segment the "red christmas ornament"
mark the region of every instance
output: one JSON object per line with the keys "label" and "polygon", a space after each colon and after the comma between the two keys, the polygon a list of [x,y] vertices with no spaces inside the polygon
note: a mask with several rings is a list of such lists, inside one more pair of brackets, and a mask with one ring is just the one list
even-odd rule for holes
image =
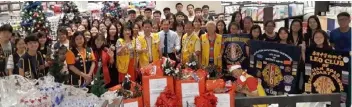
{"label": "red christmas ornament", "polygon": [[35,12],[33,15],[33,17],[37,17],[38,16],[38,12]]}

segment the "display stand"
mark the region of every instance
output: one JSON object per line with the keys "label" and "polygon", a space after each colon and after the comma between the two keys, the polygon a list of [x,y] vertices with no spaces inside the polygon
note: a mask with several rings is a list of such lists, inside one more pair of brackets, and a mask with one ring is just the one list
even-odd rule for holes
{"label": "display stand", "polygon": [[[224,6],[224,10],[227,15],[224,15],[230,17],[232,16],[230,15],[234,13],[229,13],[228,8],[232,8],[236,9],[238,6],[238,10],[234,10],[236,11],[240,11],[242,14],[242,18],[243,18],[249,15],[243,15],[243,9],[245,8],[252,7],[257,8],[255,7],[261,8],[263,9],[263,13],[255,13],[255,14],[259,14],[258,18],[256,18],[261,20],[259,20],[253,19],[255,24],[256,23],[259,24],[259,23],[263,23],[269,20],[273,20],[276,22],[283,21],[285,22],[284,27],[289,28],[290,20],[293,19],[299,19],[303,20],[304,13],[304,3],[298,2],[268,2],[264,3],[252,2],[238,2],[234,3],[230,2],[223,2],[227,4],[225,5]],[[280,14],[279,15],[283,13],[278,13],[274,14],[275,9],[273,8],[276,6],[287,6],[287,12],[284,12],[284,13],[286,17],[282,18],[275,18],[278,17],[274,15]],[[303,14],[298,15],[292,14],[292,10],[294,9],[290,9],[290,5],[293,5],[291,4],[302,5],[303,9],[302,10],[303,12],[299,12]],[[253,14],[254,13],[249,12],[249,13]],[[261,15],[263,16],[260,16]]]}

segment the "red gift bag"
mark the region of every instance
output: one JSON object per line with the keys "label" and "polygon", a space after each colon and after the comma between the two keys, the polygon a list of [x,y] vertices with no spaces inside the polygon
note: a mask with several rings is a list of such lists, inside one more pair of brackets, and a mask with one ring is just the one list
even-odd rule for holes
{"label": "red gift bag", "polygon": [[135,98],[127,99],[123,100],[123,104],[124,106],[122,107],[145,107],[143,105],[143,101],[142,97],[139,97]]}
{"label": "red gift bag", "polygon": [[[204,79],[200,79],[198,82],[194,80],[176,80],[175,85],[175,92],[178,99],[180,99],[180,100],[179,104],[184,107],[188,107],[186,105],[188,101],[188,104],[193,105],[194,103],[194,97],[199,95],[205,93],[205,81]],[[187,92],[182,92],[185,91]],[[199,90],[196,90],[197,89]]]}
{"label": "red gift bag", "polygon": [[174,87],[173,83],[174,83],[173,77],[167,76],[143,76],[142,78],[143,98],[144,106],[147,107],[154,107],[157,99],[159,97],[160,93],[164,91],[165,87],[169,88],[173,93],[174,91]]}
{"label": "red gift bag", "polygon": [[233,92],[231,91],[230,91],[226,93],[215,93],[215,95],[218,99],[217,106],[215,107],[235,107],[235,96]]}

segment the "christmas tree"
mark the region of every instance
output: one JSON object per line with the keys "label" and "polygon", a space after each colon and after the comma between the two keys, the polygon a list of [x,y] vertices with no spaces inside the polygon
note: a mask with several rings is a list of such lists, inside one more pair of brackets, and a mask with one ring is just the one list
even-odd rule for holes
{"label": "christmas tree", "polygon": [[60,25],[67,25],[71,23],[80,23],[81,18],[79,17],[80,13],[77,6],[74,2],[70,1],[65,1],[63,5],[62,6],[63,17],[62,18],[60,22]]}
{"label": "christmas tree", "polygon": [[103,3],[104,5],[101,11],[102,12],[102,16],[105,17],[121,18],[121,14],[122,16],[121,12],[122,12],[120,5],[118,1],[112,1],[114,2],[110,1],[104,1]]}
{"label": "christmas tree", "polygon": [[49,69],[49,73],[55,78],[55,82],[62,83],[66,82],[68,79],[68,71],[62,71],[64,66],[65,56],[66,51],[67,53],[67,48],[65,46],[61,46],[55,54],[54,53],[54,58],[52,66]]}
{"label": "christmas tree", "polygon": [[43,31],[47,33],[49,33],[49,25],[47,20],[46,22],[46,18],[44,13],[43,10],[42,2],[40,1],[27,1],[22,4],[24,4],[22,9],[21,12],[21,20],[22,18],[21,24],[23,31],[24,31],[28,34],[33,32],[34,31]]}
{"label": "christmas tree", "polygon": [[106,90],[105,86],[102,73],[101,71],[102,67],[101,63],[98,64],[98,69],[97,73],[94,77],[93,81],[92,85],[93,84],[91,87],[91,92],[97,96],[99,97],[107,91],[107,88]]}

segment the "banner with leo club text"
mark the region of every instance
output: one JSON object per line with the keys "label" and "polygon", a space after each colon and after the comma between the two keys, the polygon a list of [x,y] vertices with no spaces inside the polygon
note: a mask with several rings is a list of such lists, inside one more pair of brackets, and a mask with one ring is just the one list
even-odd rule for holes
{"label": "banner with leo club text", "polygon": [[310,93],[315,93],[326,94],[338,92],[341,92],[341,101],[349,105],[350,103],[350,97],[348,93],[349,93],[350,76],[351,66],[350,67],[351,58],[349,52],[344,52],[332,50],[311,49],[307,49],[306,53],[305,74],[305,79],[304,77],[305,82],[304,89],[305,87],[305,92]]}
{"label": "banner with leo club text", "polygon": [[297,80],[296,78],[297,72],[297,68],[300,60],[301,52],[300,48],[296,46],[275,43],[271,43],[263,41],[258,41],[252,40],[249,42],[250,50],[250,67],[256,71],[258,76],[261,80],[263,87],[268,95],[280,95],[292,93],[296,93],[296,89],[295,84],[297,84]]}
{"label": "banner with leo club text", "polygon": [[227,65],[240,64],[241,64],[242,68],[247,69],[249,64],[246,51],[247,42],[249,41],[249,36],[247,35],[237,35],[229,34],[225,34],[221,37],[223,37],[224,49],[223,60],[223,67],[226,71],[227,69]]}

